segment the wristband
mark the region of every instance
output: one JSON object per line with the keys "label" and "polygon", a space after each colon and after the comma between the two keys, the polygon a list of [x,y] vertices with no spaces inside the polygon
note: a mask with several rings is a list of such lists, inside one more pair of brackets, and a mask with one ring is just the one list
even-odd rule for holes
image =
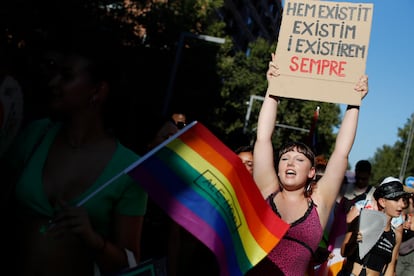
{"label": "wristband", "polygon": [[355,108],[358,109],[361,107],[357,105],[348,105],[347,110]]}

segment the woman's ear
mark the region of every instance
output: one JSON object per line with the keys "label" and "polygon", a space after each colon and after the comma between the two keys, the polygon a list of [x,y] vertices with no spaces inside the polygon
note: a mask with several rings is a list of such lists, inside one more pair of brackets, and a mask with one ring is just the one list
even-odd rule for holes
{"label": "woman's ear", "polygon": [[385,208],[385,203],[386,199],[382,198],[379,198],[377,202],[378,211],[379,210],[381,210]]}
{"label": "woman's ear", "polygon": [[316,171],[315,167],[311,167],[309,173],[308,174],[308,178],[309,178],[313,179],[315,175]]}

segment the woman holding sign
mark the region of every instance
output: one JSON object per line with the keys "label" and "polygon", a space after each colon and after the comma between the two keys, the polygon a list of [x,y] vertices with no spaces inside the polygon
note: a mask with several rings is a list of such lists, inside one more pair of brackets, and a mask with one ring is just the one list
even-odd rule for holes
{"label": "woman holding sign", "polygon": [[[294,142],[287,143],[279,150],[278,163],[275,167],[272,139],[275,126],[279,101],[278,97],[271,95],[268,89],[259,114],[257,134],[254,150],[254,178],[264,198],[269,202],[275,213],[290,225],[290,229],[275,248],[259,263],[249,271],[246,275],[280,275],[301,276],[305,275],[309,262],[319,243],[328,220],[329,215],[341,186],[348,163],[348,156],[355,138],[358,120],[359,106],[348,106],[343,119],[336,141],[335,149],[329,159],[325,173],[318,182],[318,189],[311,193],[311,185],[315,172],[315,156],[311,149],[302,143]],[[267,82],[274,81],[280,74],[274,53],[267,73]],[[362,99],[368,93],[368,83],[367,76],[362,76],[356,86],[353,93],[359,93]]]}

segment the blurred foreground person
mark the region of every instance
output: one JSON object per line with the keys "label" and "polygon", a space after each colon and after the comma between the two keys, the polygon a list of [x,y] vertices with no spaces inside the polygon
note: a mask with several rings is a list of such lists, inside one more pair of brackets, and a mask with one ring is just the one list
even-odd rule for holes
{"label": "blurred foreground person", "polygon": [[15,172],[15,204],[8,207],[15,212],[15,220],[11,228],[15,234],[14,247],[9,249],[15,259],[13,269],[16,275],[97,275],[116,272],[128,266],[127,251],[138,263],[140,259],[141,234],[144,215],[146,211],[147,195],[129,176],[124,174],[116,178],[114,182],[95,194],[100,187],[140,157],[122,145],[114,134],[113,128],[115,124],[111,120],[117,110],[111,110],[116,87],[119,68],[109,58],[105,42],[100,43],[91,36],[91,40],[71,41],[64,44],[71,47],[62,49],[63,62],[49,83],[50,91],[50,118],[35,120],[21,134],[8,156],[10,171]]}

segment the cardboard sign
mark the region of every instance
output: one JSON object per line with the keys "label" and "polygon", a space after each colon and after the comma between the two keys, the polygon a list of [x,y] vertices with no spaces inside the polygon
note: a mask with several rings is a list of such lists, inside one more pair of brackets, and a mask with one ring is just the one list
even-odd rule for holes
{"label": "cardboard sign", "polygon": [[276,53],[277,62],[281,75],[269,83],[269,90],[270,94],[283,97],[355,105],[361,105],[361,95],[353,90],[358,80],[365,72],[373,10],[373,4],[300,0],[286,0],[283,11],[283,15]]}
{"label": "cardboard sign", "polygon": [[362,234],[362,242],[359,243],[359,255],[361,259],[368,253],[377,242],[384,231],[387,221],[387,216],[383,212],[375,210],[366,209],[362,209],[360,213],[360,225],[359,230]]}

